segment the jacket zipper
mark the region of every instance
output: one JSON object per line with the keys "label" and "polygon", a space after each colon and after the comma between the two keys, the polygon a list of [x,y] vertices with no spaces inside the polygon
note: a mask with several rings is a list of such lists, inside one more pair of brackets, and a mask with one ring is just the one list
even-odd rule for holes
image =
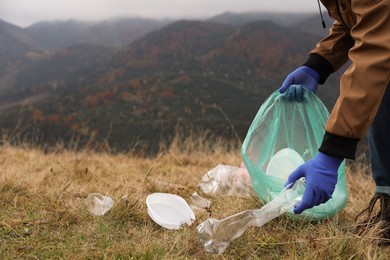
{"label": "jacket zipper", "polygon": [[341,5],[342,10],[345,11],[346,9],[344,3],[343,4],[342,0],[338,0],[336,1],[337,11],[342,24],[346,25],[346,24],[343,18],[341,12],[340,7]]}

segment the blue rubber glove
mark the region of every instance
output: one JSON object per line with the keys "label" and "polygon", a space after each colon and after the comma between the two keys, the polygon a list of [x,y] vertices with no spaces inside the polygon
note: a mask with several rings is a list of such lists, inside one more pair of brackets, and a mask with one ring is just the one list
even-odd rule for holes
{"label": "blue rubber glove", "polygon": [[304,87],[301,85],[291,85],[281,96],[289,101],[293,102],[295,101],[299,102],[303,102],[305,99],[305,87]]}
{"label": "blue rubber glove", "polygon": [[294,212],[296,214],[300,214],[305,210],[326,202],[330,199],[335,189],[338,178],[338,169],[343,160],[343,158],[332,156],[319,152],[316,156],[297,168],[288,178],[285,187],[293,183],[302,177],[305,177],[306,185],[302,201],[295,207]]}
{"label": "blue rubber glove", "polygon": [[279,90],[281,94],[285,93],[285,94],[290,100],[294,99],[298,101],[303,99],[303,92],[299,92],[291,91],[286,92],[287,88],[288,90],[291,85],[300,85],[316,93],[318,87],[320,76],[315,70],[307,66],[302,66],[297,69],[288,75]]}

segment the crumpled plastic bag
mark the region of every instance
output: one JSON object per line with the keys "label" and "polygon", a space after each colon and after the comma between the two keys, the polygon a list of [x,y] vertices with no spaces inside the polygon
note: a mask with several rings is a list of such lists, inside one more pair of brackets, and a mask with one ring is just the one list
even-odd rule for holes
{"label": "crumpled plastic bag", "polygon": [[251,226],[261,227],[268,222],[291,209],[295,205],[301,201],[305,186],[304,179],[300,179],[290,188],[284,190],[270,202],[257,210],[248,210],[231,216],[221,220],[210,218],[198,225],[197,232],[200,240],[206,252],[220,254],[224,252],[231,242],[238,238]]}
{"label": "crumpled plastic bag", "polygon": [[244,166],[240,167],[219,164],[214,168],[210,170],[203,176],[201,180],[198,184],[198,188],[204,193],[210,196],[224,195],[227,196],[248,197],[254,194],[253,189],[248,171]]}

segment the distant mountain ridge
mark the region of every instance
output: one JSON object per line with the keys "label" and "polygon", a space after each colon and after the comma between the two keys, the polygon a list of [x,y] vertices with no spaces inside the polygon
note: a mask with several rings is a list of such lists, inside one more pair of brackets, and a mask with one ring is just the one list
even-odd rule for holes
{"label": "distant mountain ridge", "polygon": [[25,54],[30,51],[41,50],[40,45],[27,35],[22,28],[8,23],[4,21],[0,20],[0,93],[8,87],[8,85],[13,84],[14,77],[18,69],[26,64],[27,61],[24,58]]}
{"label": "distant mountain ridge", "polygon": [[270,21],[283,26],[288,26],[305,20],[313,16],[313,13],[301,13],[293,14],[295,13],[275,12],[247,12],[241,13],[229,12],[225,12],[221,14],[212,17],[206,20],[212,22],[222,23],[229,24],[235,26],[240,26],[249,23],[257,21]]}
{"label": "distant mountain ridge", "polygon": [[86,44],[100,45],[106,47],[111,47],[120,48],[129,44],[133,41],[145,35],[151,31],[158,29],[172,21],[168,20],[159,20],[139,18],[119,18],[97,22],[86,22],[73,20],[52,22],[41,22],[30,26],[24,29],[27,34],[37,42],[39,42],[45,49],[56,50],[69,47],[73,45]]}
{"label": "distant mountain ridge", "polygon": [[[23,29],[19,27],[4,21],[0,19],[0,36],[2,40],[2,44],[1,48],[2,52],[4,52],[6,47],[9,48],[14,47],[14,48],[18,47],[22,47],[25,49],[29,49],[40,48],[37,44],[32,38],[27,36]],[[17,40],[17,46],[15,46],[8,43],[13,40]],[[8,38],[8,40],[6,36],[10,37]]]}
{"label": "distant mountain ridge", "polygon": [[86,22],[71,20],[66,21],[50,22],[51,21],[40,22],[32,25],[24,29],[25,33],[37,42],[44,48],[47,50],[56,50],[68,47],[72,45],[77,44],[77,39],[89,28],[95,24],[91,22]]}
{"label": "distant mountain ridge", "polygon": [[[23,29],[27,35],[38,43],[44,48],[53,51],[79,44],[91,44],[119,48],[126,46],[135,40],[174,21],[169,19],[162,20],[130,17],[128,18],[120,18],[112,19],[96,22],[90,22],[73,20],[59,21],[46,21],[37,23]],[[293,14],[289,13],[261,12],[250,12],[242,13],[226,12],[206,19],[204,20],[208,22],[230,24],[228,25],[239,26],[248,23],[261,20],[266,21],[271,21],[283,26],[288,26],[301,22],[315,15],[311,13],[303,13]]]}

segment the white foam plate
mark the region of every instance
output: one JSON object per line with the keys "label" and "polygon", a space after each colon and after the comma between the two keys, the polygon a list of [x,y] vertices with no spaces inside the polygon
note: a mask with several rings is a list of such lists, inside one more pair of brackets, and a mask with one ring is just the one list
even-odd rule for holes
{"label": "white foam plate", "polygon": [[270,175],[286,180],[287,180],[289,175],[293,172],[296,168],[304,163],[304,159],[294,150],[290,148],[284,148],[277,152],[271,159],[267,167],[266,172],[269,176]]}
{"label": "white foam plate", "polygon": [[195,216],[192,210],[185,200],[181,197],[177,195],[166,193],[153,193],[148,196],[146,200],[148,210],[148,214],[154,222],[165,228],[170,229],[180,229],[183,224],[191,225],[195,220]]}

